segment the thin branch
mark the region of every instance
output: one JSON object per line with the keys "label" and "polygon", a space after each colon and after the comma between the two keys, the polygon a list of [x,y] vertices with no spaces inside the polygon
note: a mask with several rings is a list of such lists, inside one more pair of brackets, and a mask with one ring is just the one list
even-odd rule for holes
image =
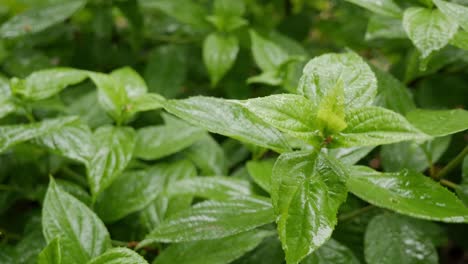
{"label": "thin branch", "polygon": [[353,219],[353,218],[358,216],[375,208],[375,206],[373,205],[369,205],[367,206],[366,206],[356,210],[349,213],[344,214],[339,216],[338,219],[340,221],[347,221]]}
{"label": "thin branch", "polygon": [[441,179],[443,178],[454,169],[462,162],[464,158],[468,153],[468,146],[467,146],[452,160],[442,169],[436,174],[434,178],[437,179]]}

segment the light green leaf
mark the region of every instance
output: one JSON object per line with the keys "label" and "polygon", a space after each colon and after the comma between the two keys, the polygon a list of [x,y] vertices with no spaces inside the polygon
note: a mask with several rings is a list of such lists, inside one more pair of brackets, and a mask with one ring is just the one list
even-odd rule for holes
{"label": "light green leaf", "polygon": [[402,11],[396,3],[392,0],[345,0],[347,1],[360,6],[369,10],[375,13],[385,16],[389,16],[397,18],[401,18],[402,14]]}
{"label": "light green leaf", "polygon": [[375,76],[370,67],[356,53],[350,52],[341,54],[327,54],[314,58],[308,62],[303,71],[303,75],[300,81],[298,89],[298,93],[303,94],[311,100],[314,106],[319,107],[322,100],[331,93],[336,86],[339,80],[343,81],[344,86],[344,95],[345,113],[352,109],[372,105],[377,92],[377,81]]}
{"label": "light green leaf", "polygon": [[261,73],[261,74],[254,76],[248,78],[247,81],[248,84],[259,83],[268,85],[275,86],[281,85],[283,81],[282,74],[281,70],[276,70],[274,71],[266,71]]}
{"label": "light green leaf", "polygon": [[145,208],[140,213],[140,217],[141,221],[148,232],[152,230],[160,224],[165,218],[178,212],[187,209],[191,206],[192,199],[192,195],[181,195],[174,197],[167,196],[168,188],[177,182],[182,180],[194,178],[197,174],[196,169],[192,163],[186,160],[179,161],[173,162],[166,164],[161,164],[155,167],[160,171],[157,174],[164,179],[162,184],[158,185],[158,192],[160,195]]}
{"label": "light green leaf", "polygon": [[300,263],[305,264],[332,264],[330,263],[337,264],[360,264],[360,261],[356,258],[351,250],[345,246],[333,239],[330,239],[313,253],[306,258]]}
{"label": "light green leaf", "polygon": [[73,122],[35,139],[34,143],[38,144],[47,148],[60,155],[80,162],[86,165],[94,154],[95,149],[92,143],[92,132],[88,126],[80,122]]}
{"label": "light green leaf", "polygon": [[131,99],[130,103],[126,105],[128,106],[125,108],[129,111],[129,115],[132,115],[138,112],[144,111],[155,110],[159,109],[163,107],[163,103],[165,100],[165,98],[157,94],[149,93],[136,97]]}
{"label": "light green leaf", "polygon": [[271,186],[272,202],[278,217],[277,223],[279,236],[286,254],[286,263],[297,263],[325,243],[330,237],[337,222],[337,212],[340,205],[346,199],[347,191],[346,184],[347,173],[336,160],[330,160],[323,154],[316,152],[307,152],[293,152],[282,154],[274,165]]}
{"label": "light green leaf", "polygon": [[127,94],[125,88],[124,84],[119,82],[115,79],[108,75],[100,73],[90,73],[89,76],[98,88],[98,99],[101,106],[117,123],[122,123],[127,117],[125,115],[125,111],[128,111],[127,106],[129,99]]}
{"label": "light green leaf", "polygon": [[78,117],[64,117],[60,118],[52,119],[47,119],[43,121],[28,124],[24,124],[10,125],[0,126],[0,153],[13,146],[22,142],[36,138],[58,130],[63,127],[76,121]]}
{"label": "light green leaf", "polygon": [[437,137],[448,135],[463,131],[468,129],[468,111],[462,109],[444,110],[432,110],[418,109],[407,114],[407,118],[410,123],[425,133],[432,136]]}
{"label": "light green leaf", "polygon": [[273,222],[274,218],[273,209],[269,200],[250,197],[237,197],[224,201],[207,201],[196,204],[191,208],[174,215],[168,218],[149,234],[146,237],[139,245],[139,248],[156,242],[163,242],[167,243],[217,239],[248,231],[260,226]]}
{"label": "light green leaf", "polygon": [[345,121],[344,89],[343,82],[340,78],[335,86],[335,87],[331,89],[329,93],[324,97],[320,103],[317,115],[318,123],[320,129],[324,135],[334,134],[345,129],[347,125]]}
{"label": "light green leaf", "polygon": [[269,126],[260,119],[243,107],[234,102],[230,102],[222,99],[209,97],[202,97],[198,96],[182,100],[169,100],[165,105],[165,109],[171,113],[193,124],[207,129],[208,131],[224,135],[246,142],[275,150],[280,152],[289,149],[287,142],[283,135],[276,129]]}
{"label": "light green leaf", "polygon": [[41,252],[38,257],[38,259],[37,263],[40,264],[62,264],[62,260],[60,242],[60,237],[56,237],[56,238],[49,242],[49,243]]}
{"label": "light green leaf", "polygon": [[389,109],[396,112],[404,115],[408,112],[415,109],[416,107],[411,94],[406,86],[397,79],[390,74],[376,67],[372,67],[377,79],[378,83],[378,90],[377,95],[375,101],[375,105]]}
{"label": "light green leaf", "polygon": [[43,231],[45,238],[49,243],[57,237],[59,237],[63,263],[78,264],[86,263],[91,258],[98,256],[105,252],[111,245],[109,235],[104,225],[101,221],[88,207],[72,196],[62,190],[56,185],[52,177],[44,200],[44,204],[42,212],[42,219]]}
{"label": "light green leaf", "polygon": [[462,166],[462,180],[460,184],[456,190],[458,196],[464,203],[464,204],[468,206],[468,156],[465,156]]}
{"label": "light green leaf", "polygon": [[412,7],[405,10],[403,20],[403,26],[409,38],[420,52],[423,58],[427,58],[432,52],[439,50],[447,45],[457,31],[458,25],[437,9],[432,9],[417,7]]}
{"label": "light green leaf", "polygon": [[[162,192],[170,174],[167,173],[171,171],[167,164],[159,164],[144,170],[127,171],[123,173],[105,190],[99,195],[94,208],[97,213],[104,222],[113,222],[131,213],[142,209],[148,205]],[[175,165],[179,163],[174,163]]]}
{"label": "light green leaf", "polygon": [[229,263],[245,254],[247,252],[254,249],[258,245],[267,237],[272,235],[271,232],[254,230],[232,236],[214,240],[190,242],[188,243],[180,243],[171,245],[158,256],[153,264],[222,264]]}
{"label": "light green leaf", "polygon": [[372,15],[369,19],[365,36],[365,40],[384,39],[406,39],[407,36],[403,28],[401,19],[396,18],[377,15]]}
{"label": "light green leaf", "polygon": [[311,103],[311,102],[302,96],[291,94],[278,94],[259,98],[255,98],[237,102],[260,118],[268,124],[284,132],[305,140],[309,142],[313,142],[318,140],[320,136],[320,131],[318,131],[318,125],[315,119],[317,110]]}
{"label": "light green leaf", "polygon": [[206,37],[203,46],[203,59],[206,66],[210,75],[211,81],[212,86],[216,86],[217,84],[233,65],[236,59],[237,55],[239,51],[239,45],[238,41],[236,37],[232,35],[222,35],[218,33],[212,33]]}
{"label": "light green leaf", "polygon": [[450,43],[451,44],[461,49],[468,50],[468,32],[466,31],[459,30],[451,40]]}
{"label": "light green leaf", "polygon": [[51,68],[53,69],[48,69],[37,71],[33,73],[23,80],[13,78],[11,82],[12,92],[16,95],[18,95],[28,100],[42,100],[50,97],[58,93],[68,86],[76,84],[81,82],[87,78],[87,72],[85,71],[68,68]]}
{"label": "light green leaf", "polygon": [[250,29],[250,34],[252,45],[251,49],[252,49],[253,56],[256,63],[261,70],[265,72],[273,72],[277,70],[289,57],[286,51],[285,51],[279,46],[274,42],[262,36],[255,31]]}
{"label": "light green leaf", "polygon": [[219,176],[212,177],[198,177],[174,182],[168,186],[166,191],[167,195],[172,196],[188,195],[213,200],[229,200],[234,197],[245,196],[249,196],[253,195],[251,186],[248,181],[231,177]]}
{"label": "light green leaf", "polygon": [[[166,124],[161,126],[149,126],[142,128],[137,131],[136,139],[135,156],[145,160],[155,160],[175,153],[190,146],[205,135],[205,130],[199,128],[191,125],[185,122],[172,117],[170,122],[166,122]],[[166,114],[166,119],[170,118],[170,116]]]}
{"label": "light green leaf", "polygon": [[252,177],[255,182],[256,183],[266,191],[269,193],[271,192],[271,182],[272,172],[275,161],[276,160],[270,159],[266,160],[258,161],[251,161],[247,162],[246,167],[250,176]]}
{"label": "light green leaf", "polygon": [[0,75],[0,119],[15,111],[16,107],[15,103],[11,100],[10,95],[11,97],[11,92],[9,84],[9,80],[1,74]]}
{"label": "light green leaf", "polygon": [[214,3],[214,13],[220,16],[228,16],[226,17],[233,16],[241,16],[245,14],[246,9],[245,5],[243,1],[220,0],[219,0],[215,0]]}
{"label": "light green leaf", "polygon": [[441,0],[433,0],[433,1],[439,10],[447,17],[457,22],[459,26],[463,28],[464,30],[468,31],[468,7],[458,4],[445,1]]}
{"label": "light green leaf", "polygon": [[357,147],[343,148],[339,148],[329,149],[328,151],[329,155],[340,161],[342,163],[348,165],[353,165],[366,156],[375,148],[372,146],[370,147]]}
{"label": "light green leaf", "polygon": [[107,251],[103,254],[91,260],[86,264],[149,264],[144,258],[134,251],[127,248],[114,248]]}
{"label": "light green leaf", "polygon": [[468,222],[468,209],[454,194],[431,179],[419,173],[405,171],[398,173],[380,173],[367,168],[357,168],[352,171],[351,176],[348,181],[349,190],[354,194],[366,201],[377,206],[393,210],[399,213],[423,219],[446,222],[450,223],[457,222]]}
{"label": "light green leaf", "polygon": [[378,107],[365,107],[363,108],[354,109],[348,113],[346,119],[347,127],[338,134],[333,137],[332,146],[342,146],[346,147],[359,146],[369,146],[387,144],[403,141],[412,140],[428,140],[430,137],[411,125],[403,116],[387,109]]}
{"label": "light green leaf", "polygon": [[100,192],[107,188],[125,168],[132,157],[135,144],[135,133],[133,129],[129,127],[119,127],[105,126],[97,129],[93,136],[93,141],[96,147],[96,151],[89,163],[88,168],[88,180],[94,200]]}
{"label": "light green leaf", "polygon": [[147,90],[146,84],[142,77],[134,70],[129,67],[124,67],[115,70],[110,73],[110,75],[115,81],[123,86],[127,95],[131,99],[136,98],[145,94],[146,94]]}
{"label": "light green leaf", "polygon": [[71,0],[69,1],[57,2],[37,8],[33,8],[23,13],[19,14],[2,24],[0,28],[0,36],[3,38],[15,38],[24,35],[36,33],[41,31],[54,25],[62,22],[72,15],[86,4],[87,0]]}
{"label": "light green leaf", "polygon": [[204,133],[206,134],[202,137],[183,152],[195,165],[201,169],[201,175],[227,175],[227,162],[225,154],[223,150],[219,144],[208,133]]}
{"label": "light green leaf", "polygon": [[365,256],[367,263],[391,264],[395,263],[408,264],[434,264],[439,263],[436,249],[432,242],[430,237],[425,234],[425,230],[421,228],[420,223],[422,221],[394,214],[383,214],[377,216],[372,219],[367,228],[365,235]]}

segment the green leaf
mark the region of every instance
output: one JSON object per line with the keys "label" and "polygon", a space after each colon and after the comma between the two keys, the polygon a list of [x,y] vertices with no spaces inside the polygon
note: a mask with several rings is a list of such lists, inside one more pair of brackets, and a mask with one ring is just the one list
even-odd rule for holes
{"label": "green leaf", "polygon": [[354,255],[350,249],[333,239],[330,239],[313,253],[306,258],[300,263],[305,264],[327,264],[331,263],[336,264],[359,264],[360,262]]}
{"label": "green leaf", "polygon": [[237,197],[232,199],[224,201],[207,201],[196,204],[191,208],[174,215],[168,218],[149,234],[140,242],[139,247],[143,247],[156,242],[164,242],[166,243],[216,239],[231,236],[273,222],[274,218],[273,210],[269,200],[250,197]]}
{"label": "green leaf", "polygon": [[452,39],[451,38],[450,44],[455,46],[461,49],[468,50],[468,32],[466,31],[459,30]]}
{"label": "green leaf", "polygon": [[138,112],[144,111],[155,110],[162,108],[163,108],[163,103],[165,100],[165,98],[157,94],[148,93],[131,99],[131,101],[127,104],[126,108],[129,113],[130,116]]}
{"label": "green leaf", "polygon": [[271,232],[254,230],[232,236],[214,240],[201,241],[173,244],[163,251],[155,260],[154,264],[171,264],[175,263],[182,264],[218,264],[229,263],[245,254],[247,252],[258,246],[266,237],[271,236]]}
{"label": "green leaf", "polygon": [[409,169],[413,171],[421,172],[427,169],[430,165],[435,163],[447,149],[449,147],[450,137],[441,137],[424,143],[423,145],[419,145],[415,142],[403,142],[382,146],[381,151],[381,159],[383,168],[387,172],[395,172],[400,171],[403,169]]}
{"label": "green leaf", "polygon": [[93,136],[93,141],[96,147],[96,151],[89,163],[88,168],[88,180],[93,197],[93,201],[100,192],[107,188],[125,168],[131,159],[132,157],[135,144],[135,133],[133,129],[129,127],[119,127],[105,126],[97,129]]}
{"label": "green leaf", "polygon": [[435,51],[439,50],[447,45],[457,31],[458,25],[438,10],[418,7],[412,7],[405,10],[403,20],[403,26],[408,36],[413,43],[422,55],[422,58],[426,58]]}
{"label": "green leaf", "polygon": [[236,37],[232,35],[224,35],[217,33],[212,33],[206,37],[203,46],[203,59],[211,78],[211,82],[212,86],[216,86],[217,84],[222,78],[229,70],[233,66],[239,51],[239,45],[238,41]]}
{"label": "green leaf", "polygon": [[375,13],[385,16],[389,16],[397,18],[401,18],[402,14],[402,11],[396,3],[392,0],[345,0],[347,1],[360,6],[369,10]]}
{"label": "green leaf", "polygon": [[250,176],[252,177],[255,182],[256,183],[266,191],[269,193],[271,192],[271,182],[272,172],[275,160],[271,159],[267,159],[269,160],[255,161],[251,161],[247,162],[246,167]]}
{"label": "green leaf", "polygon": [[0,119],[15,111],[16,110],[16,106],[14,102],[10,99],[11,93],[10,87],[9,83],[9,80],[1,74],[0,75]]}
{"label": "green leaf", "polygon": [[180,195],[176,197],[171,197],[167,195],[169,187],[174,185],[176,182],[193,178],[197,175],[196,169],[192,163],[185,160],[165,164],[160,164],[154,168],[159,168],[157,174],[163,179],[163,183],[158,185],[158,197],[140,212],[140,218],[148,232],[156,227],[167,217],[178,212],[189,208],[192,201],[192,195]]}
{"label": "green leaf", "polygon": [[316,152],[303,152],[284,153],[280,156],[274,166],[271,185],[272,202],[276,212],[279,236],[286,254],[286,263],[297,263],[325,243],[330,237],[337,222],[337,212],[340,205],[346,199],[347,191],[346,184],[347,173],[336,160],[330,160],[323,154]]}
{"label": "green leaf", "polygon": [[76,121],[78,119],[75,117],[64,117],[60,118],[52,119],[47,119],[43,121],[27,124],[8,125],[4,126],[0,126],[0,153],[15,145],[20,143],[26,141],[42,136],[57,130],[67,125]]}
{"label": "green leaf", "polygon": [[338,54],[330,53],[315,58],[309,61],[305,67],[298,88],[298,93],[302,94],[309,98],[315,107],[319,107],[321,102],[325,97],[330,96],[340,79],[344,86],[344,96],[345,113],[351,109],[368,106],[372,104],[377,93],[377,81],[375,76],[370,67],[356,53],[348,52],[349,53]]}
{"label": "green leaf", "polygon": [[319,108],[317,115],[318,123],[321,130],[324,135],[334,134],[345,129],[347,125],[345,121],[344,89],[342,80],[339,79],[335,87],[331,89],[329,93],[324,97],[320,103]]}
{"label": "green leaf", "polygon": [[370,17],[368,24],[365,36],[365,40],[384,39],[406,39],[407,36],[403,28],[401,19],[396,19],[396,18],[377,15],[374,15]]}
{"label": "green leaf", "polygon": [[332,146],[339,146],[348,147],[357,146],[369,146],[387,144],[403,141],[412,140],[428,140],[430,137],[411,125],[403,116],[392,111],[378,107],[365,107],[363,108],[354,109],[347,114],[346,119],[347,127],[338,134],[333,137]]}
{"label": "green leaf", "polygon": [[464,30],[468,31],[468,7],[458,4],[440,0],[433,0],[433,1],[439,10],[447,17],[457,22],[459,26],[463,28]]}
{"label": "green leaf", "polygon": [[129,103],[129,99],[125,89],[125,85],[119,82],[115,79],[108,75],[100,73],[90,73],[89,76],[98,88],[98,99],[101,106],[118,124],[122,123],[127,117],[124,112],[127,110],[127,104]]}
{"label": "green leaf", "polygon": [[57,237],[51,241],[50,242],[41,252],[38,257],[38,259],[37,263],[40,264],[62,264],[61,248],[60,243],[60,237]]}
{"label": "green leaf", "polygon": [[72,196],[62,190],[56,185],[52,177],[44,200],[44,204],[42,212],[42,218],[43,232],[46,239],[49,243],[54,239],[59,237],[63,263],[78,264],[86,263],[89,259],[100,255],[106,251],[111,245],[109,235],[104,225],[101,221],[88,207]]}
{"label": "green leaf", "polygon": [[149,264],[144,258],[134,251],[127,248],[114,248],[107,251],[103,254],[91,260],[86,264],[131,264]]}
{"label": "green leaf", "polygon": [[124,67],[115,70],[110,73],[110,75],[115,81],[123,86],[127,95],[131,99],[136,98],[145,94],[146,94],[147,90],[146,84],[142,77],[134,70],[129,67]]}
{"label": "green leaf", "polygon": [[463,161],[462,168],[462,180],[460,184],[456,190],[456,192],[458,196],[464,203],[464,204],[468,206],[468,156],[466,156]]}
{"label": "green leaf", "polygon": [[249,99],[244,101],[236,101],[260,118],[268,124],[282,131],[291,135],[305,140],[308,142],[314,142],[318,140],[320,135],[317,122],[314,118],[318,110],[311,104],[311,102],[302,96],[290,94],[279,94],[265,97]]}
{"label": "green leaf", "polygon": [[220,0],[215,0],[214,3],[214,13],[220,16],[230,17],[231,16],[241,16],[245,14],[246,9],[245,5],[243,1]]}
{"label": "green leaf", "polygon": [[71,1],[57,2],[37,8],[32,8],[25,12],[19,14],[2,24],[0,28],[0,37],[5,38],[13,38],[42,31],[54,25],[62,22],[72,15],[86,4],[87,0],[69,0]]}
{"label": "green leaf", "polygon": [[377,95],[375,101],[375,105],[389,109],[396,112],[404,115],[408,112],[415,109],[416,107],[411,94],[406,86],[397,79],[390,74],[376,67],[372,67],[377,79],[378,83],[378,90]]}
{"label": "green leaf", "polygon": [[369,154],[374,148],[374,147],[370,146],[372,147],[357,147],[343,148],[339,148],[329,149],[329,155],[330,155],[341,162],[342,163],[348,165],[353,165]]}
{"label": "green leaf", "polygon": [[206,134],[205,130],[196,127],[168,115],[165,115],[166,124],[161,126],[149,126],[142,128],[137,131],[136,139],[135,156],[145,160],[155,160],[175,153],[190,146],[200,139]]}
{"label": "green leaf", "polygon": [[157,1],[142,1],[141,4],[143,8],[155,8],[160,10],[166,14],[174,18],[183,23],[191,25],[195,27],[206,28],[207,24],[204,18],[206,17],[206,11],[200,3],[194,2],[191,0],[159,0]]}
{"label": "green leaf", "polygon": [[94,154],[95,149],[92,143],[92,132],[88,126],[80,122],[73,122],[35,139],[34,143],[38,144],[51,150],[55,153],[80,162],[86,165]]}
{"label": "green leaf", "polygon": [[51,68],[53,69],[48,69],[37,71],[33,73],[23,80],[13,78],[11,82],[12,92],[16,95],[18,95],[28,100],[42,100],[50,97],[58,93],[68,86],[76,84],[81,82],[87,78],[87,72],[85,71],[68,68]]}
{"label": "green leaf", "polygon": [[222,201],[229,200],[232,198],[242,196],[249,196],[253,195],[251,186],[248,181],[231,177],[219,176],[212,177],[198,177],[174,182],[168,186],[166,191],[167,195],[172,196],[188,195],[213,200],[218,200]]}
{"label": "green leaf", "polygon": [[436,249],[429,236],[425,234],[425,230],[421,228],[420,223],[422,221],[394,214],[384,214],[376,216],[372,219],[367,228],[365,235],[365,256],[367,263],[375,263],[388,264],[392,263],[413,264],[434,264],[439,263]]}
{"label": "green leaf", "polygon": [[468,111],[462,109],[444,110],[432,110],[418,109],[407,114],[407,118],[410,123],[425,133],[432,136],[437,137],[448,135],[463,131],[468,129]]}
{"label": "green leaf", "polygon": [[198,140],[183,152],[195,165],[201,169],[201,175],[227,175],[227,162],[225,154],[223,150],[219,144],[207,133],[202,137]]}
{"label": "green leaf", "polygon": [[380,173],[367,168],[357,168],[352,171],[351,176],[348,181],[349,190],[354,194],[366,201],[377,206],[393,210],[399,213],[423,219],[446,222],[450,223],[457,222],[468,222],[468,209],[454,194],[431,179],[419,173],[405,171],[398,173]]}
{"label": "green leaf", "polygon": [[157,93],[169,98],[173,98],[183,92],[183,88],[182,86],[186,78],[187,72],[187,53],[184,47],[179,45],[165,45],[156,47],[150,54],[148,58],[148,62],[144,71],[144,76],[148,85],[149,91]]}
{"label": "green leaf", "polygon": [[287,142],[283,135],[276,129],[269,126],[260,119],[243,107],[234,102],[231,102],[221,99],[209,97],[202,97],[198,96],[182,100],[169,100],[165,105],[165,109],[171,113],[187,121],[188,122],[206,129],[211,132],[228,136],[239,140],[275,150],[280,152],[289,149]]}
{"label": "green leaf", "polygon": [[273,72],[277,70],[289,57],[286,51],[285,51],[279,46],[274,42],[262,36],[253,30],[249,30],[252,44],[252,47],[251,47],[254,59],[257,65],[262,71],[267,72]]}
{"label": "green leaf", "polygon": [[165,184],[168,180],[168,166],[165,164],[160,164],[144,170],[130,171],[122,173],[109,187],[100,194],[94,207],[96,212],[104,222],[113,222],[118,220],[131,213],[142,209],[154,200],[164,189]]}

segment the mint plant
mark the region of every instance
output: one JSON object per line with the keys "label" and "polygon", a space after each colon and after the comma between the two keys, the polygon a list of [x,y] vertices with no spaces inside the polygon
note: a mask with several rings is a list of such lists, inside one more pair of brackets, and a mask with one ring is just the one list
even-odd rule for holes
{"label": "mint plant", "polygon": [[127,0],[117,1],[54,1],[6,2],[0,10],[0,262],[53,264],[148,263],[162,264],[331,263],[454,263],[449,251],[466,248],[468,213],[468,165],[466,93],[468,8],[463,1],[424,0],[336,1],[264,1]]}

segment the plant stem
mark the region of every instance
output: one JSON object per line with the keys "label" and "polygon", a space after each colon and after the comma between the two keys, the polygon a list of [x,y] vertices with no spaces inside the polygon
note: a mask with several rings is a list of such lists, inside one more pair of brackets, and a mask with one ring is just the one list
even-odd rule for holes
{"label": "plant stem", "polygon": [[17,234],[13,233],[11,233],[2,228],[0,228],[0,237],[3,236],[4,236],[6,240],[11,239],[17,241],[21,240],[21,236]]}
{"label": "plant stem", "polygon": [[0,190],[3,191],[9,191],[22,193],[21,189],[20,189],[16,187],[10,186],[11,185],[0,184]]}
{"label": "plant stem", "polygon": [[468,146],[467,146],[452,160],[441,170],[436,174],[434,178],[436,179],[440,179],[444,178],[444,177],[461,163],[466,155],[468,154]]}
{"label": "plant stem", "polygon": [[87,181],[79,174],[67,167],[63,167],[62,169],[61,167],[61,171],[71,179],[73,180],[84,187],[87,187]]}
{"label": "plant stem", "polygon": [[344,214],[338,217],[338,220],[341,221],[347,221],[366,212],[376,207],[373,205],[369,205],[367,206],[366,206],[351,212],[346,214]]}
{"label": "plant stem", "polygon": [[458,188],[458,184],[452,182],[444,179],[441,179],[440,182],[441,184],[451,188],[453,189],[457,189]]}

